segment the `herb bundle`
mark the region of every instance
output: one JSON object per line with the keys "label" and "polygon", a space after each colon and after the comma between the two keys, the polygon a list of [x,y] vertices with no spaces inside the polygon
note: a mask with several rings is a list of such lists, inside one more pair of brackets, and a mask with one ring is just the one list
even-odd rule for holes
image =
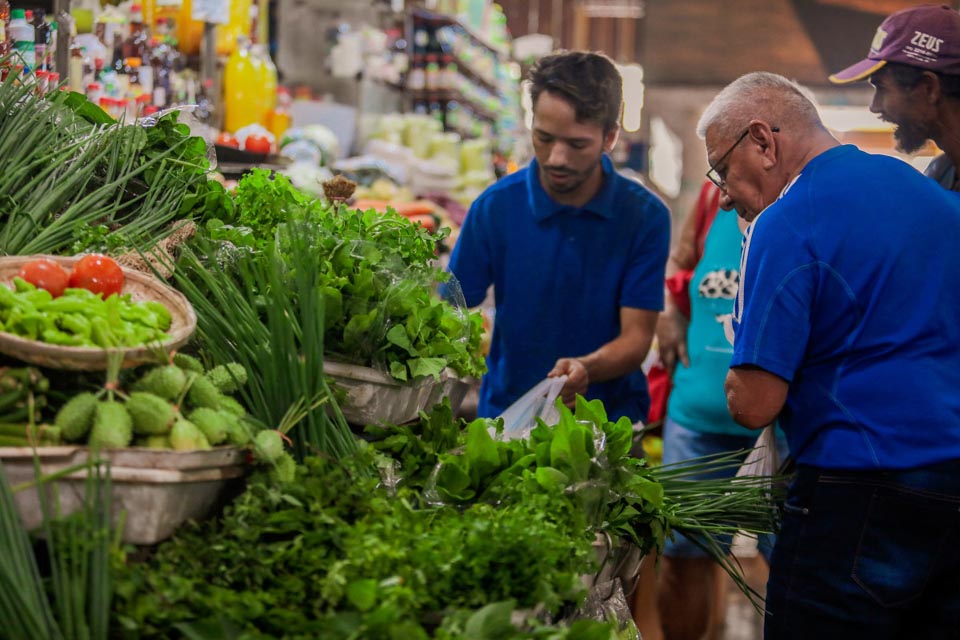
{"label": "herb bundle", "polygon": [[253,417],[265,428],[275,428],[292,436],[296,457],[301,460],[310,452],[321,452],[337,458],[346,456],[355,449],[354,438],[334,400],[323,373],[324,349],[324,302],[318,286],[319,268],[312,242],[314,228],[308,223],[290,223],[283,233],[283,253],[278,243],[263,251],[251,253],[235,264],[229,277],[200,257],[216,253],[215,244],[200,242],[194,250],[185,249],[174,273],[176,282],[198,313],[197,331],[203,347],[219,365],[236,361],[252,374],[240,392]]}
{"label": "herb bundle", "polygon": [[127,243],[152,244],[169,232],[169,223],[178,217],[191,216],[198,207],[221,208],[226,199],[223,187],[207,179],[206,145],[202,139],[189,136],[189,130],[176,122],[176,114],[169,114],[150,127],[118,124],[80,95],[55,90],[45,97],[38,95],[34,81],[11,73],[0,85],[0,221],[0,253],[11,255],[74,252],[89,248],[101,249],[102,229],[120,234]]}
{"label": "herb bundle", "polygon": [[[28,485],[36,486],[44,516],[40,531],[43,535],[50,575],[45,579],[38,566],[33,547],[20,521],[12,490],[0,464],[0,546],[4,551],[0,556],[0,617],[4,622],[3,635],[12,640],[34,640],[38,638],[107,640],[112,592],[111,554],[114,547],[111,522],[111,484],[108,468],[95,461],[62,470],[55,476],[41,476],[38,459],[35,463],[37,480]],[[83,507],[75,513],[61,519],[50,497],[56,495],[56,491],[48,491],[47,483],[65,474],[85,469],[87,473]]]}

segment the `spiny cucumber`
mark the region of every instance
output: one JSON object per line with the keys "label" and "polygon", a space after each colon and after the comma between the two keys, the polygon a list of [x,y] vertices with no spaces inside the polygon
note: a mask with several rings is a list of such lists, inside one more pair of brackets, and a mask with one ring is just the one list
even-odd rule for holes
{"label": "spiny cucumber", "polygon": [[170,401],[176,401],[187,382],[186,372],[174,365],[165,365],[151,370],[132,387],[136,390],[148,392]]}
{"label": "spiny cucumber", "polygon": [[169,437],[173,450],[182,450],[210,449],[211,446],[201,430],[191,422],[181,417],[173,424]]}
{"label": "spiny cucumber", "polygon": [[82,440],[88,433],[93,425],[98,403],[95,394],[88,392],[82,392],[73,397],[60,408],[55,417],[54,424],[60,428],[63,439],[69,442],[77,442]]}
{"label": "spiny cucumber", "polygon": [[266,463],[275,463],[284,453],[284,447],[282,437],[279,431],[273,430],[263,430],[256,435],[254,442],[254,450],[256,458],[261,462]]}
{"label": "spiny cucumber", "polygon": [[189,420],[195,424],[203,433],[210,444],[215,446],[224,442],[228,438],[229,425],[229,421],[236,420],[236,417],[224,412],[204,407],[200,407],[189,414]]}
{"label": "spiny cucumber", "polygon": [[126,407],[132,418],[134,433],[141,435],[164,435],[169,432],[177,416],[174,408],[168,400],[148,392],[134,391],[129,396],[126,402]]}
{"label": "spiny cucumber", "polygon": [[246,415],[246,410],[240,402],[231,396],[223,395],[219,398],[220,405],[220,409],[228,412],[238,417],[242,417]]}
{"label": "spiny cucumber", "polygon": [[224,365],[219,365],[207,372],[206,376],[222,393],[232,393],[236,391],[247,382],[247,371],[243,366],[236,362],[232,362]]}
{"label": "spiny cucumber", "polygon": [[195,375],[187,392],[187,401],[192,407],[197,408],[204,407],[214,409],[219,409],[221,400],[223,396],[212,382],[204,376]]}
{"label": "spiny cucumber", "polygon": [[178,352],[173,355],[173,364],[183,370],[189,372],[200,373],[200,374],[204,373],[204,368],[202,363],[196,358],[184,353]]}
{"label": "spiny cucumber", "polygon": [[282,484],[288,484],[294,482],[296,478],[296,463],[293,457],[287,453],[283,453],[274,463],[269,469],[268,474],[275,483]]}
{"label": "spiny cucumber", "polygon": [[129,446],[132,441],[133,434],[131,417],[123,404],[117,401],[104,401],[97,404],[93,426],[91,430],[88,442],[89,446],[94,449],[105,448],[123,448]]}

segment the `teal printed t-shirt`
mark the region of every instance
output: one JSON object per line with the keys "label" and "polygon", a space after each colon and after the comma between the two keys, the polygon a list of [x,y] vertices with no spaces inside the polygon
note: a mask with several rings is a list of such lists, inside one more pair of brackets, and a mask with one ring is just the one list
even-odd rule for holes
{"label": "teal printed t-shirt", "polygon": [[691,317],[687,337],[690,367],[677,363],[667,409],[668,417],[685,428],[699,432],[735,435],[749,435],[748,431],[734,422],[728,413],[724,387],[724,382],[734,350],[724,333],[724,321],[731,315],[739,281],[740,252],[742,235],[738,226],[736,212],[719,210],[707,234],[703,255],[695,269],[689,287],[691,306]]}

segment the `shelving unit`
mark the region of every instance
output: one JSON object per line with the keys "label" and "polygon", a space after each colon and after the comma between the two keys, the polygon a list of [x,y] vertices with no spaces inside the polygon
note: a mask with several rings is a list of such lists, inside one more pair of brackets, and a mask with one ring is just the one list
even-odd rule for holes
{"label": "shelving unit", "polygon": [[508,50],[491,42],[453,16],[434,13],[418,8],[409,11],[407,21],[407,38],[411,62],[403,90],[406,110],[437,115],[446,130],[456,132],[467,138],[495,136],[503,118],[503,113],[519,109],[518,88],[509,81],[506,67],[511,61]]}

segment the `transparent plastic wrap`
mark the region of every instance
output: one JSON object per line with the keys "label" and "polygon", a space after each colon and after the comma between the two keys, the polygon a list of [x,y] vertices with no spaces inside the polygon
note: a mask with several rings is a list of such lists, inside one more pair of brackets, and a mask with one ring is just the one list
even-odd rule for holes
{"label": "transparent plastic wrap", "polygon": [[290,232],[309,237],[321,262],[318,286],[324,302],[326,374],[346,393],[341,407],[348,421],[354,424],[381,423],[399,424],[416,418],[419,412],[438,402],[446,394],[459,405],[470,384],[464,379],[481,375],[485,367],[480,348],[483,319],[436,296],[437,283],[447,277],[433,264],[438,237],[395,213],[357,210],[334,203],[315,213],[316,219],[282,226],[277,233],[281,253]]}
{"label": "transparent plastic wrap", "polygon": [[536,385],[507,408],[500,417],[503,421],[503,437],[507,439],[522,438],[528,437],[530,432],[540,420],[547,424],[555,424],[559,417],[555,404],[556,399],[559,395],[568,376],[560,376],[553,378],[547,378]]}
{"label": "transparent plastic wrap", "polygon": [[411,242],[401,239],[414,231],[433,244],[434,240],[425,230],[412,228],[409,222],[399,217],[371,212],[354,212],[357,222],[374,215],[379,219],[366,227],[367,239],[332,234],[320,240],[329,268],[321,285],[325,303],[327,353],[331,360],[372,368],[403,384],[427,377],[439,382],[443,372],[449,368],[458,377],[478,377],[485,371],[480,349],[483,322],[479,315],[437,297],[435,289],[447,276],[431,265],[416,238]]}

